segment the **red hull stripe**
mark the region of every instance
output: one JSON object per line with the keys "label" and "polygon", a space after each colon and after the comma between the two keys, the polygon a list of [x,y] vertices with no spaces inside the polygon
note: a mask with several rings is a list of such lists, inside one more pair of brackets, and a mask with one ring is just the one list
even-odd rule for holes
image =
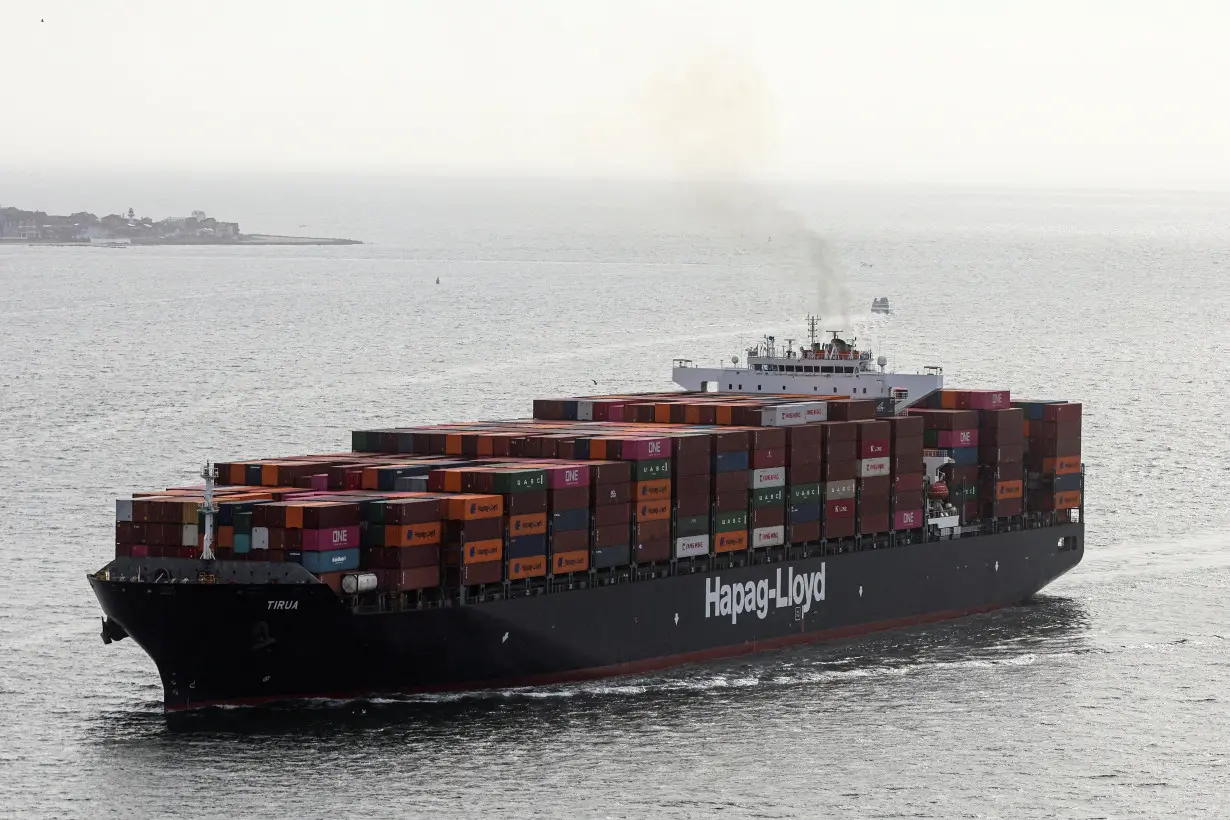
{"label": "red hull stripe", "polygon": [[922,625],[993,611],[1004,606],[997,604],[979,607],[885,620],[813,632],[805,632],[758,641],[651,658],[638,661],[512,679],[400,689],[393,691],[377,691],[284,695],[227,699],[195,702],[188,705],[167,707],[165,712],[181,712],[217,706],[253,706],[287,701],[320,699],[351,700],[372,697],[422,694],[455,691],[476,691],[548,685],[639,674],[687,664],[727,658],[803,644],[843,639],[891,629]]}

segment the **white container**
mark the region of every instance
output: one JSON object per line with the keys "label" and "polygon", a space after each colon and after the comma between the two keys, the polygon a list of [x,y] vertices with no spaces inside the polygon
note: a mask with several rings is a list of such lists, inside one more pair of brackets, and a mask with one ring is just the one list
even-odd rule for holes
{"label": "white container", "polygon": [[778,427],[800,425],[806,423],[806,405],[801,403],[795,403],[771,406],[763,409],[761,413],[761,422],[762,426]]}
{"label": "white container", "polygon": [[251,535],[251,548],[256,549],[269,550],[269,529],[266,527],[253,527]]}
{"label": "white container", "polygon": [[708,555],[710,550],[710,537],[707,533],[702,535],[690,536],[676,539],[675,547],[676,547],[675,553],[677,558],[684,558]]}
{"label": "white container", "polygon": [[890,474],[890,457],[865,458],[859,461],[859,478],[865,478]]}
{"label": "white container", "polygon": [[584,421],[593,421],[593,402],[588,400],[577,400],[577,420]]}
{"label": "white container", "polygon": [[854,479],[840,480],[827,482],[822,486],[824,500],[838,500],[854,498],[856,491],[856,483]]}
{"label": "white container", "polygon": [[374,591],[378,585],[378,577],[373,573],[361,573],[359,574],[348,574],[342,577],[341,585],[343,592],[347,594],[353,594]]}
{"label": "white container", "polygon": [[193,547],[197,546],[199,532],[197,524],[182,525],[181,546],[188,547]]}
{"label": "white container", "polygon": [[785,527],[783,526],[757,528],[751,531],[751,543],[748,545],[752,548],[757,548],[781,545],[785,542]]}
{"label": "white container", "polygon": [[786,486],[786,467],[773,467],[771,468],[764,468],[752,471],[752,489],[783,487]]}
{"label": "white container", "polygon": [[805,410],[805,419],[806,423],[812,423],[826,421],[828,420],[828,402],[818,401],[816,402],[807,402],[803,403]]}
{"label": "white container", "polygon": [[116,522],[133,522],[133,503],[131,499],[117,499],[115,503],[116,505]]}

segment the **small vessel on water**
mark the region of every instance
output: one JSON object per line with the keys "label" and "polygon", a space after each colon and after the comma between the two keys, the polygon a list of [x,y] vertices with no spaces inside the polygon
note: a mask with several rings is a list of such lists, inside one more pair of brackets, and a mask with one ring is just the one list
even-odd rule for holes
{"label": "small vessel on water", "polygon": [[873,300],[871,309],[872,313],[881,314],[891,314],[892,311],[887,297],[881,297]]}

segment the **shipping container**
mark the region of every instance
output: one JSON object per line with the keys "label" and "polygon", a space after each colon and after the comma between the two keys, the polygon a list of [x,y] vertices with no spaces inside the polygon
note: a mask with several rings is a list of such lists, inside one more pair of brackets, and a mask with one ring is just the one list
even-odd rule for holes
{"label": "shipping container", "polygon": [[800,504],[820,500],[822,496],[822,485],[819,483],[809,483],[789,486],[787,489],[788,496],[787,501],[790,504]]}
{"label": "shipping container", "polygon": [[855,498],[857,487],[857,480],[853,478],[842,480],[825,482],[822,486],[822,491],[823,498],[827,500],[850,499]]}
{"label": "shipping container", "polygon": [[920,508],[916,509],[897,509],[893,515],[893,529],[898,531],[915,529],[923,527],[925,522],[924,517],[923,510]]}
{"label": "shipping container", "polygon": [[433,588],[440,586],[441,580],[439,566],[423,566],[400,569],[381,569],[378,573],[380,588],[391,591],[408,591]]}
{"label": "shipping container", "polygon": [[751,547],[752,549],[781,545],[785,543],[785,529],[783,525],[751,529]]}
{"label": "shipping container", "polygon": [[821,536],[821,524],[819,520],[811,520],[813,521],[800,522],[791,524],[787,529],[787,541],[792,544],[808,543],[818,541]]}
{"label": "shipping container", "polygon": [[748,534],[746,530],[736,530],[734,531],[721,531],[716,534],[715,539],[715,552],[721,553],[744,550],[747,549],[747,536]]}
{"label": "shipping container", "polygon": [[590,552],[586,549],[567,552],[554,553],[551,562],[552,574],[557,575],[588,571],[590,563]]}
{"label": "shipping container", "polygon": [[651,501],[641,502],[636,508],[636,513],[635,520],[640,521],[650,521],[668,519],[671,517],[671,512],[672,506],[670,500],[665,500]]}
{"label": "shipping container", "polygon": [[780,486],[767,488],[751,490],[748,496],[748,505],[754,508],[772,506],[780,506],[784,504],[785,500],[785,488]]}
{"label": "shipping container", "polygon": [[708,534],[703,534],[677,538],[675,542],[675,558],[690,558],[709,554],[709,546],[710,538]]}
{"label": "shipping container", "polygon": [[360,549],[356,546],[352,548],[335,550],[305,551],[300,554],[300,563],[310,572],[318,574],[328,572],[348,571],[359,568]]}
{"label": "shipping container", "polygon": [[782,487],[786,485],[786,471],[784,467],[772,467],[759,469],[752,471],[751,484],[751,488],[756,489]]}
{"label": "shipping container", "polygon": [[886,457],[878,457],[876,458],[867,458],[859,460],[857,475],[861,478],[865,478],[882,475],[887,476],[890,472],[890,459]]}
{"label": "shipping container", "polygon": [[617,546],[595,547],[591,554],[591,567],[595,569],[608,569],[632,564],[630,548],[626,542],[626,532],[625,534],[625,543]]}
{"label": "shipping container", "polygon": [[853,517],[855,513],[855,500],[851,498],[849,499],[831,499],[826,501],[825,506],[825,520],[836,518]]}

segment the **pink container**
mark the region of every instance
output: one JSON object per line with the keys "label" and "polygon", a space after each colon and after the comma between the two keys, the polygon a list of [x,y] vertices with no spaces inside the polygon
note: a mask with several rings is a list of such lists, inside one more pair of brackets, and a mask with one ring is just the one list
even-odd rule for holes
{"label": "pink container", "polygon": [[983,410],[991,410],[1006,409],[1010,407],[1010,390],[969,390],[964,391],[967,397],[968,409]]}
{"label": "pink container", "polygon": [[663,437],[653,438],[633,438],[623,439],[621,450],[622,454],[622,460],[649,460],[670,458],[672,439]]}
{"label": "pink container", "polygon": [[895,512],[893,519],[893,530],[906,530],[922,528],[924,524],[924,518],[922,509],[916,509],[914,510],[899,510]]}
{"label": "pink container", "polygon": [[860,441],[860,459],[875,458],[888,456],[890,452],[890,441],[887,437],[883,439],[875,439]]}
{"label": "pink container", "polygon": [[548,488],[553,489],[562,489],[572,487],[582,487],[590,485],[590,468],[586,465],[575,463],[561,466],[545,468]]}
{"label": "pink container", "polygon": [[610,405],[607,414],[607,420],[613,422],[623,422],[625,419],[625,405],[622,403]]}
{"label": "pink container", "polygon": [[360,526],[355,526],[314,530],[307,529],[302,531],[302,542],[301,549],[315,551],[356,548],[360,546]]}
{"label": "pink container", "polygon": [[328,474],[318,474],[310,476],[311,488],[313,491],[324,492],[328,491]]}
{"label": "pink container", "polygon": [[962,430],[943,430],[937,431],[937,444],[939,449],[952,449],[978,446],[978,429],[964,429]]}

